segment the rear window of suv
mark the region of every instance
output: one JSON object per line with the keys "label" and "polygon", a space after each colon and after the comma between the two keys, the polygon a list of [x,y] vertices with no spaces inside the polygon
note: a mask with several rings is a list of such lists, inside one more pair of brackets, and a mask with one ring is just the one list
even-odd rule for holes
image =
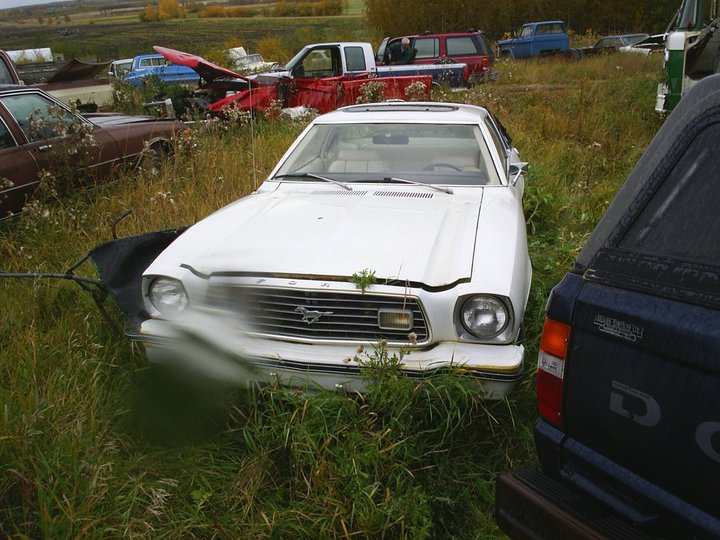
{"label": "rear window of suv", "polygon": [[447,56],[454,56],[473,55],[482,54],[482,51],[478,51],[478,46],[471,36],[460,36],[458,37],[447,37],[446,44]]}
{"label": "rear window of suv", "polygon": [[717,266],[720,259],[720,192],[715,181],[720,177],[720,121],[716,121],[699,131],[665,178],[628,230],[619,245],[622,249],[663,257],[675,258]]}

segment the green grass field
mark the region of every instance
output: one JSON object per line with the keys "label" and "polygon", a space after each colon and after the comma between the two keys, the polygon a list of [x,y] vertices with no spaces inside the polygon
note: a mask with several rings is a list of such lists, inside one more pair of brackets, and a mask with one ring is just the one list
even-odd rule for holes
{"label": "green grass field", "polygon": [[[483,403],[475,386],[463,378],[445,377],[418,384],[380,376],[365,398],[326,393],[308,395],[273,387],[252,391],[203,382],[148,365],[143,352],[115,334],[99,314],[90,295],[73,283],[55,280],[0,279],[0,468],[0,536],[24,538],[500,538],[493,519],[494,479],[499,470],[533,465],[534,369],[545,301],[663,120],[653,112],[655,88],[660,77],[661,58],[618,54],[573,61],[552,59],[499,63],[500,80],[463,93],[436,89],[434,100],[464,101],[489,107],[505,126],[531,168],[526,182],[525,207],[534,277],[525,324],[527,375],[506,402]],[[113,184],[84,195],[53,202],[41,211],[0,227],[0,269],[14,272],[56,272],[66,270],[92,247],[110,238],[113,219],[129,207],[135,211],[118,226],[121,236],[189,224],[257,187],[305,123],[259,120],[252,125],[197,125],[176,160],[166,163],[159,174],[127,174]],[[146,30],[146,40],[181,27],[180,23]],[[230,28],[213,21],[206,39]],[[258,37],[274,21],[257,21]],[[103,43],[101,30],[90,43]],[[94,275],[86,265],[81,273]]]}
{"label": "green grass field", "polygon": [[[50,47],[56,52],[62,52],[66,58],[92,59],[100,61],[129,57],[150,52],[154,44],[203,55],[225,48],[229,42],[240,43],[252,52],[257,51],[257,44],[262,38],[275,37],[298,48],[304,43],[341,39],[346,41],[372,39],[372,32],[364,25],[362,0],[350,0],[346,14],[336,17],[303,17],[281,18],[267,17],[207,19],[198,18],[197,13],[190,13],[187,18],[161,22],[143,23],[139,21],[140,8],[108,12],[81,12],[71,15],[69,22],[57,17],[50,25],[46,15],[44,25],[33,19],[0,23],[0,48],[8,50],[29,48]],[[273,59],[284,62],[290,57]]]}

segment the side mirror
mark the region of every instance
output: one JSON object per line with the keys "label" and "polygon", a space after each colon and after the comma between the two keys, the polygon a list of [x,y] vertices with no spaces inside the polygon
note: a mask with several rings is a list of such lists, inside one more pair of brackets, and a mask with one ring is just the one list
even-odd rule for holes
{"label": "side mirror", "polygon": [[527,173],[529,165],[527,162],[518,162],[516,163],[510,164],[509,168],[510,184],[515,185],[519,177]]}

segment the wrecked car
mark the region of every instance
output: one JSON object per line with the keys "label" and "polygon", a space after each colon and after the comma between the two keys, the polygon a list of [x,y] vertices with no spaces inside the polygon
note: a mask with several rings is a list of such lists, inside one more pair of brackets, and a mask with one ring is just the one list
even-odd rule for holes
{"label": "wrecked car", "polygon": [[0,219],[4,219],[20,212],[38,187],[43,170],[53,174],[56,168],[68,163],[66,154],[73,151],[74,136],[86,134],[92,139],[82,147],[87,153],[86,158],[73,158],[73,165],[85,167],[88,186],[101,176],[105,177],[118,165],[124,162],[137,163],[146,147],[153,152],[163,153],[171,149],[171,137],[188,127],[176,120],[139,116],[131,116],[114,113],[79,113],[40,89],[16,85],[0,85]]}
{"label": "wrecked car", "polygon": [[433,78],[429,75],[382,76],[362,71],[343,75],[316,77],[291,77],[278,72],[244,76],[192,54],[155,45],[155,50],[174,64],[186,66],[193,69],[200,77],[200,86],[192,93],[192,107],[215,116],[223,116],[228,109],[243,111],[264,111],[278,102],[282,107],[310,107],[321,113],[329,112],[342,106],[356,103],[365,84],[371,82],[382,88],[382,95],[387,98],[407,99],[410,86],[415,90],[414,94],[423,98],[429,98]]}
{"label": "wrecked car", "polygon": [[527,167],[499,122],[485,108],[457,103],[387,101],[381,103],[349,106],[315,118],[292,145],[258,189],[185,230],[143,271],[141,292],[146,318],[132,338],[144,343],[150,361],[188,367],[241,382],[277,382],[292,386],[364,392],[361,366],[374,351],[383,349],[400,360],[401,373],[416,378],[457,369],[478,380],[487,398],[496,400],[506,395],[523,374],[524,347],[520,341],[531,276],[522,200]]}

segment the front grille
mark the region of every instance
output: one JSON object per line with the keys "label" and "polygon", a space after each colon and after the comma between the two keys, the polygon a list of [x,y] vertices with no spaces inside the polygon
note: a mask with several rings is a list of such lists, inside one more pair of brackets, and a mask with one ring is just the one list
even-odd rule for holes
{"label": "front grille", "polygon": [[[428,331],[426,318],[417,298],[385,295],[334,292],[239,286],[216,285],[211,288],[210,297],[213,302],[217,302],[229,309],[241,312],[247,319],[252,331],[269,336],[300,338],[321,341],[347,341],[372,342],[384,339],[391,343],[409,343],[408,335],[413,332],[418,345],[428,341]],[[378,312],[380,308],[409,310],[412,314],[413,326],[411,330],[390,330],[378,328]],[[319,313],[318,319],[309,324],[302,317],[311,318]]]}

